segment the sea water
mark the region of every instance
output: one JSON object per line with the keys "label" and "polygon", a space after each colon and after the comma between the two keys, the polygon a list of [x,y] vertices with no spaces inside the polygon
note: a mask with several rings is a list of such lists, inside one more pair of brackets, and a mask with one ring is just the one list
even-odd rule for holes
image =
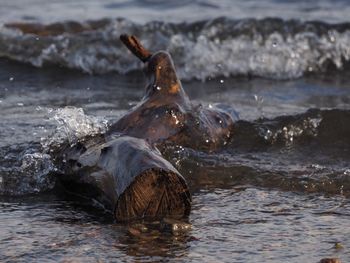
{"label": "sea water", "polygon": [[[349,74],[350,46],[350,4],[346,1],[159,1],[63,1],[20,0],[0,2],[0,261],[7,262],[226,262],[316,262],[325,257],[339,257],[344,263],[350,260],[349,218],[350,170],[350,79]],[[127,52],[118,39],[121,33],[135,34],[152,50],[165,49],[171,53],[185,90],[193,101],[206,107],[223,107],[240,113],[233,139],[221,150],[211,154],[177,146],[166,148],[163,155],[185,176],[193,195],[193,206],[189,221],[190,227],[181,228],[175,224],[165,227],[159,222],[136,225],[115,224],[110,214],[87,200],[77,200],[56,191],[55,168],[50,151],[64,142],[75,143],[86,135],[103,133],[108,127],[141,99],[145,87],[140,62]],[[15,22],[30,24],[57,24],[67,28],[66,32],[43,35],[27,34],[6,25]],[[92,30],[70,31],[68,20],[80,25],[99,24]]]}

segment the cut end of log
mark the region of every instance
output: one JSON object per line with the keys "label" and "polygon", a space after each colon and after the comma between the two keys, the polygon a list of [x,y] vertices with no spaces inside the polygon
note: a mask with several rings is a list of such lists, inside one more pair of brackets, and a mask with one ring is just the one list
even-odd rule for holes
{"label": "cut end of log", "polygon": [[129,50],[137,57],[142,61],[145,62],[149,61],[148,60],[152,55],[152,53],[145,48],[143,46],[138,39],[134,36],[130,36],[126,34],[122,34],[121,36],[120,34],[120,39]]}
{"label": "cut end of log", "polygon": [[165,217],[169,217],[179,219],[185,218],[189,215],[191,207],[191,197],[187,186],[183,178],[176,173],[157,169],[150,169],[139,175],[133,183],[125,191],[119,198],[115,208],[115,216],[117,221],[122,222],[133,220],[141,220],[139,219],[154,220],[161,219]]}

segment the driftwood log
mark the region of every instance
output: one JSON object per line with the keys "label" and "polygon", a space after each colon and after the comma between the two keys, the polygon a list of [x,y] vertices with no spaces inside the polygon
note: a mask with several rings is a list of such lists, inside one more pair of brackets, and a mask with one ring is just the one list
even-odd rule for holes
{"label": "driftwood log", "polygon": [[121,39],[133,54],[146,64],[144,70],[147,79],[147,83],[144,97],[141,102],[114,124],[107,134],[121,133],[140,138],[144,138],[153,143],[160,144],[166,141],[174,143],[183,146],[208,151],[213,151],[223,146],[232,136],[234,125],[233,116],[226,111],[215,108],[206,108],[199,105],[193,105],[184,90],[178,77],[172,60],[168,52],[162,51],[152,54],[141,45],[141,44],[134,36],[122,35]]}
{"label": "driftwood log", "polygon": [[170,163],[163,158],[158,150],[150,145],[145,140],[127,136],[111,138],[107,141],[102,137],[95,137],[64,150],[65,158],[64,172],[60,177],[62,183],[68,191],[97,200],[113,213],[117,221],[125,221],[137,219],[158,219],[166,216],[180,219],[189,215],[190,211],[190,194],[184,178],[179,173]]}
{"label": "driftwood log", "polygon": [[168,142],[196,149],[211,151],[225,144],[231,136],[233,129],[233,119],[231,115],[218,109],[206,109],[199,105],[193,106],[182,87],[181,83],[176,74],[175,68],[169,53],[162,51],[153,54],[142,46],[135,36],[121,35],[121,40],[131,52],[145,64],[145,72],[147,79],[145,95],[139,104],[112,125],[105,135],[84,140],[74,146],[64,149],[61,154],[65,159],[63,167],[63,173],[60,177],[63,184],[69,191],[96,199],[113,211],[117,221],[123,221],[148,218],[155,219],[166,217],[184,218],[189,215],[191,198],[185,179],[179,173],[169,162],[164,159],[156,147]]}

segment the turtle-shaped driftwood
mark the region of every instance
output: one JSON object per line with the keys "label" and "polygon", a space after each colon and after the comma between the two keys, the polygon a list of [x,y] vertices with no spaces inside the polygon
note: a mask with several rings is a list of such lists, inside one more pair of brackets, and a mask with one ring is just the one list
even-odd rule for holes
{"label": "turtle-shaped driftwood", "polygon": [[59,177],[65,188],[74,193],[86,196],[100,201],[107,208],[112,210],[117,221],[125,221],[137,219],[157,219],[167,217],[184,218],[190,214],[191,199],[188,187],[185,180],[175,168],[162,156],[157,147],[166,143],[170,143],[201,150],[212,151],[224,145],[230,138],[232,134],[234,123],[230,114],[218,109],[208,109],[201,106],[194,106],[191,102],[183,89],[180,81],[177,76],[171,56],[166,51],[160,51],[153,54],[144,48],[134,36],[122,35],[121,40],[135,56],[145,63],[145,72],[147,79],[147,84],[145,94],[141,102],[112,125],[105,135],[85,139],[73,147],[68,146],[60,151],[66,160],[61,167],[63,172]]}

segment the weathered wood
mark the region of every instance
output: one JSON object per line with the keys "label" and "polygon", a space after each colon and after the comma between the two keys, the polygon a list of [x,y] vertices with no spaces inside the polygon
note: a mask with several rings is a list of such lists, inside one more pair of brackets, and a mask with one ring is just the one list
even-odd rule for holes
{"label": "weathered wood", "polygon": [[146,49],[145,49],[135,36],[131,36],[124,34],[123,33],[120,37],[120,39],[131,52],[141,60],[144,62],[145,62],[153,55]]}
{"label": "weathered wood", "polygon": [[104,205],[107,209],[112,210],[117,221],[124,221],[138,219],[155,219],[169,216],[177,218],[182,218],[189,215],[191,198],[185,180],[173,166],[163,158],[157,149],[148,144],[145,140],[127,136],[121,136],[104,143],[101,137],[91,139],[64,150],[65,158],[64,172],[60,178],[67,190],[97,200]]}
{"label": "weathered wood", "polygon": [[171,57],[166,51],[160,51],[153,54],[145,49],[134,36],[121,35],[121,38],[130,50],[135,50],[134,54],[143,61],[147,58],[144,71],[147,78],[147,83],[145,95],[140,103],[126,114],[114,124],[107,134],[122,133],[140,138],[144,138],[148,140],[152,143],[162,143],[167,141],[184,146],[196,149],[211,151],[215,150],[226,144],[233,134],[234,126],[234,116],[229,112],[214,107],[210,108],[205,108],[200,105],[193,105],[186,94],[178,77]]}
{"label": "weathered wood", "polygon": [[182,87],[181,83],[177,76],[173,62],[169,54],[163,50],[153,54],[144,48],[134,36],[121,35],[121,40],[130,49],[132,53],[145,63],[145,72],[148,80],[145,95],[140,104],[131,110],[115,123],[111,127],[104,137],[93,138],[65,150],[66,159],[65,172],[61,179],[66,187],[77,193],[87,195],[100,201],[114,211],[115,216],[118,221],[123,221],[144,218],[161,218],[167,216],[181,218],[187,216],[190,210],[190,195],[185,180],[173,166],[163,158],[155,146],[162,146],[169,142],[197,149],[212,151],[225,144],[231,136],[234,127],[232,116],[225,111],[213,108],[208,109],[199,105],[193,106]]}

